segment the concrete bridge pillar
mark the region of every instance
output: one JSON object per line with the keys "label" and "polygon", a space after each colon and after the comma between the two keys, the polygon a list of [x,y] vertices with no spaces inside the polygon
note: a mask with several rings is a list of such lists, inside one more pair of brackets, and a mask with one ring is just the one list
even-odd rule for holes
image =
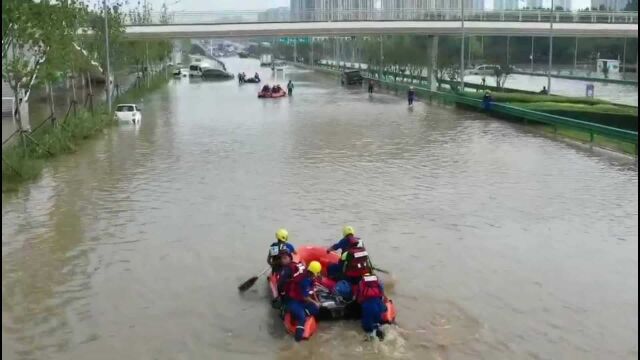
{"label": "concrete bridge pillar", "polygon": [[294,41],[293,54],[293,56],[294,60],[293,58],[294,63],[297,63],[297,37]]}
{"label": "concrete bridge pillar", "polygon": [[314,65],[314,37],[311,37],[310,42],[310,65],[313,69]]}
{"label": "concrete bridge pillar", "polygon": [[438,45],[438,36],[430,36],[432,41],[431,42],[430,49],[429,54],[430,52],[430,61],[428,65],[429,81],[430,91],[437,91],[436,71],[437,67]]}
{"label": "concrete bridge pillar", "polygon": [[380,35],[380,55],[379,74],[379,80],[382,80],[384,75],[384,56],[383,43],[383,39],[384,39],[382,35]]}

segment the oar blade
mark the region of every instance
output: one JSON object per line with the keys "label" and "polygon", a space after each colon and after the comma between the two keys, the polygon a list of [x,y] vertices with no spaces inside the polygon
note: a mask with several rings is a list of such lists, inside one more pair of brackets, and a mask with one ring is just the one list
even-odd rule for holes
{"label": "oar blade", "polygon": [[253,286],[256,282],[258,280],[258,276],[253,276],[253,277],[244,282],[240,285],[238,286],[238,290],[241,292],[243,292],[247,290]]}

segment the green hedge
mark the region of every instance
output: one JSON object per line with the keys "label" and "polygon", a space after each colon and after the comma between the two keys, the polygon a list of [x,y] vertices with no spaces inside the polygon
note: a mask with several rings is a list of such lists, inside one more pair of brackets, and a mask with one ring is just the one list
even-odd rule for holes
{"label": "green hedge", "polygon": [[[495,102],[510,103],[552,103],[575,104],[584,104],[589,105],[606,104],[621,108],[628,108],[637,110],[637,107],[615,104],[604,100],[586,97],[569,97],[553,95],[528,94],[518,93],[512,93],[492,92],[491,95]],[[473,92],[465,91],[463,95],[469,97],[480,99],[482,98],[484,94],[480,92]]]}
{"label": "green hedge", "polygon": [[521,103],[513,102],[508,104],[510,105],[527,109],[580,120],[632,131],[638,131],[638,117],[637,108],[619,106],[608,104],[601,104],[591,105],[576,103],[541,102],[537,103]]}

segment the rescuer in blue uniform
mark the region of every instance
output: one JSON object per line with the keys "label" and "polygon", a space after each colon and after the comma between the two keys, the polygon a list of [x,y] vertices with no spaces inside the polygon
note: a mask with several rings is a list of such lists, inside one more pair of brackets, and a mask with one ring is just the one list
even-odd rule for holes
{"label": "rescuer in blue uniform", "polygon": [[288,266],[291,276],[284,286],[285,306],[286,310],[296,322],[295,341],[302,341],[304,334],[304,327],[307,317],[315,315],[319,312],[320,304],[315,298],[314,289],[314,279],[321,271],[321,264],[316,261],[312,261],[306,269],[303,264],[291,262]]}
{"label": "rescuer in blue uniform", "polygon": [[327,269],[327,274],[331,279],[340,280],[344,279],[349,280],[352,284],[356,284],[364,273],[371,272],[373,268],[365,248],[363,241],[356,237],[353,227],[346,225],[343,229],[343,238],[327,249],[327,253],[339,250],[341,251],[341,257],[339,263],[329,265]]}
{"label": "rescuer in blue uniform", "polygon": [[370,337],[377,336],[380,341],[384,339],[385,335],[383,331],[380,327],[382,322],[382,316],[387,310],[384,300],[384,292],[382,284],[375,275],[369,274],[365,274],[357,285],[355,293],[356,300],[361,306],[361,324],[362,328]]}
{"label": "rescuer in blue uniform", "polygon": [[281,269],[279,255],[284,251],[294,254],[295,252],[295,247],[288,242],[288,231],[282,228],[276,231],[276,237],[277,241],[271,244],[269,248],[269,253],[267,258],[267,262],[272,268],[272,273],[278,273]]}

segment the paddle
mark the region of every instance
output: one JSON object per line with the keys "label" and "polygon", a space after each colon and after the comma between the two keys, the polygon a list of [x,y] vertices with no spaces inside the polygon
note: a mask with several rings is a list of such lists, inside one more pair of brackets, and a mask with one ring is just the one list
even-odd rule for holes
{"label": "paddle", "polygon": [[[385,274],[392,274],[388,271],[377,267],[373,267],[373,270],[378,271]],[[338,254],[337,251],[331,251],[334,253]]]}
{"label": "paddle", "polygon": [[240,292],[243,292],[247,290],[253,286],[255,284],[259,277],[266,273],[269,269],[270,271],[270,266],[266,267],[262,272],[257,275],[250,278],[237,287]]}
{"label": "paddle", "polygon": [[386,270],[375,267],[373,267],[373,269],[382,273],[386,274],[390,274],[390,272]]}

